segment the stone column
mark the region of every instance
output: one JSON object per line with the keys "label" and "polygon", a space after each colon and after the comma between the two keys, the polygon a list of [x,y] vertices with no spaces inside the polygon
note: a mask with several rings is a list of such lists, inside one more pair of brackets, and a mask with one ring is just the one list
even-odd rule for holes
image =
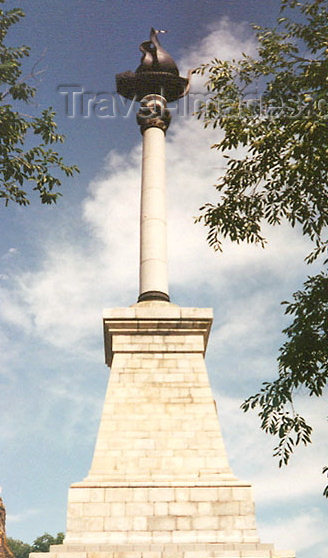
{"label": "stone column", "polygon": [[139,302],[147,300],[160,300],[169,301],[168,288],[167,261],[166,202],[165,179],[165,133],[169,125],[170,117],[165,98],[159,95],[149,95],[142,99],[140,109],[137,116],[137,120],[143,135],[142,173],[141,194],[140,233],[140,257]]}

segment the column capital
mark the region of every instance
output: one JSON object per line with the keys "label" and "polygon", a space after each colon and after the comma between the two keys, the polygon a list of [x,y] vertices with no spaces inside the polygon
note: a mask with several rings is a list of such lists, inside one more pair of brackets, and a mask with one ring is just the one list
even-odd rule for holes
{"label": "column capital", "polygon": [[140,127],[141,134],[143,134],[147,128],[156,127],[160,129],[165,133],[169,126],[171,118],[171,114],[167,106],[167,101],[163,96],[156,94],[149,95],[146,95],[140,102],[140,108],[137,114],[137,122]]}

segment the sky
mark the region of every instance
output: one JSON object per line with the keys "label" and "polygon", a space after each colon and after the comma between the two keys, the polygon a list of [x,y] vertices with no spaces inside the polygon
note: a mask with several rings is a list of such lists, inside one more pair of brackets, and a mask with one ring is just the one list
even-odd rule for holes
{"label": "sky", "polygon": [[[135,119],[136,107],[122,104],[115,96],[115,74],[138,66],[140,58],[138,44],[147,39],[150,27],[169,30],[161,42],[177,62],[181,74],[215,57],[229,59],[244,52],[256,54],[256,46],[249,23],[272,25],[279,9],[279,0],[197,0],[118,1],[102,0],[9,0],[7,7],[22,6],[27,16],[9,32],[8,42],[13,45],[28,44],[32,52],[23,69],[28,75],[36,62],[38,94],[30,113],[54,106],[59,130],[66,135],[66,143],[59,149],[67,163],[77,164],[81,172],[72,179],[63,179],[63,196],[54,207],[42,207],[36,196],[29,207],[1,206],[0,265],[0,483],[7,512],[7,535],[30,543],[44,532],[64,531],[68,485],[83,479],[89,470],[109,372],[103,361],[102,309],[135,304],[138,294],[138,245],[141,138]],[[260,431],[256,413],[241,413],[240,403],[259,389],[261,382],[275,378],[277,352],[283,341],[281,330],[288,324],[280,303],[301,287],[307,275],[314,272],[303,263],[309,247],[298,231],[283,227],[267,230],[267,249],[225,242],[222,255],[208,248],[204,226],[193,223],[203,203],[217,199],[213,185],[223,171],[225,162],[221,155],[209,148],[220,136],[220,131],[205,130],[192,115],[194,101],[205,92],[202,81],[194,78],[188,110],[172,106],[172,122],[167,135],[167,182],[170,300],[182,306],[213,307],[214,319],[206,360],[230,462],[236,476],[253,484],[258,526],[262,542],[274,542],[278,549],[295,548],[298,558],[327,558],[326,501],[321,494],[326,483],[321,471],[327,456],[326,402],[322,399],[310,401],[301,392],[296,399],[297,409],[312,421],[313,445],[298,450],[287,468],[280,469],[271,454],[276,441]],[[114,101],[102,115],[94,111],[92,98],[99,93]],[[71,102],[75,90],[74,114]]]}

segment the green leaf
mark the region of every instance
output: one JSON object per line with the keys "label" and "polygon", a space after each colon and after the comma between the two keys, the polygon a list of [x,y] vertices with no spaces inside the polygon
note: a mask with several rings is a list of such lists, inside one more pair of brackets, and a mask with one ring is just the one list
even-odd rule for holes
{"label": "green leaf", "polygon": [[[327,124],[328,74],[328,9],[326,0],[299,1],[293,0],[281,0],[276,27],[269,28],[253,25],[258,43],[257,57],[251,57],[244,53],[239,60],[212,60],[195,71],[205,75],[212,100],[200,107],[197,116],[206,127],[221,128],[220,138],[213,146],[225,159],[226,166],[215,184],[217,198],[215,203],[203,203],[197,221],[203,223],[207,230],[207,241],[213,249],[222,251],[222,240],[227,238],[236,243],[246,242],[265,247],[266,240],[263,230],[285,224],[300,231],[306,239],[310,248],[305,260],[308,264],[323,261],[323,270],[306,281],[302,290],[295,292],[291,303],[284,301],[286,316],[290,317],[292,323],[283,331],[286,340],[280,349],[278,359],[278,374],[275,380],[264,383],[260,391],[246,400],[242,406],[243,411],[258,409],[262,429],[278,438],[279,442],[274,451],[280,466],[287,464],[296,446],[311,443],[311,426],[293,409],[299,389],[310,397],[321,397],[327,385],[328,373],[328,277],[326,271],[328,260],[328,128]],[[259,91],[261,109],[260,114],[249,100],[249,91]],[[228,109],[220,112],[216,107]],[[324,493],[328,497],[328,486]]]}
{"label": "green leaf", "polygon": [[[55,203],[61,194],[58,190],[63,182],[57,175],[58,171],[68,177],[79,171],[75,165],[66,165],[57,151],[45,148],[49,144],[63,143],[65,137],[58,133],[54,110],[50,107],[42,112],[40,116],[29,118],[20,113],[16,107],[16,101],[29,103],[37,90],[22,78],[22,60],[30,56],[30,48],[25,45],[18,47],[8,47],[4,42],[8,31],[12,25],[16,24],[24,16],[24,12],[20,9],[15,8],[7,11],[0,10],[0,81],[3,87],[0,97],[2,104],[0,104],[0,197],[6,207],[10,201],[25,206],[30,203],[30,197],[33,191],[38,191],[42,203]],[[23,150],[28,139],[28,145],[35,144],[31,148]]]}

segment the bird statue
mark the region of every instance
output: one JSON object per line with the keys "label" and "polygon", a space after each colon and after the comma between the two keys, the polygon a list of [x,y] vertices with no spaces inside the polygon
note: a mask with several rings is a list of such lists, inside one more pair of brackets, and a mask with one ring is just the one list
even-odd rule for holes
{"label": "bird statue", "polygon": [[159,30],[152,27],[149,40],[142,42],[139,47],[142,54],[141,61],[134,73],[129,70],[116,75],[116,82],[117,92],[124,97],[128,99],[140,101],[148,95],[159,95],[164,96],[167,102],[172,102],[182,97],[188,93],[190,85],[190,72],[187,78],[181,77],[177,67],[173,59],[170,55],[161,45],[157,35],[167,32],[164,30]]}
{"label": "bird statue", "polygon": [[178,69],[172,57],[165,50],[161,45],[158,39],[158,33],[165,33],[168,31],[162,30],[157,30],[152,27],[150,34],[150,40],[142,43],[139,48],[143,55],[140,66],[137,68],[136,72],[145,72],[149,71],[154,72],[166,72],[179,75]]}
{"label": "bird statue", "polygon": [[155,48],[152,42],[153,41],[144,41],[144,42],[140,44],[139,49],[143,54],[140,65],[136,70],[136,72],[149,71],[153,71],[154,56],[154,52]]}

